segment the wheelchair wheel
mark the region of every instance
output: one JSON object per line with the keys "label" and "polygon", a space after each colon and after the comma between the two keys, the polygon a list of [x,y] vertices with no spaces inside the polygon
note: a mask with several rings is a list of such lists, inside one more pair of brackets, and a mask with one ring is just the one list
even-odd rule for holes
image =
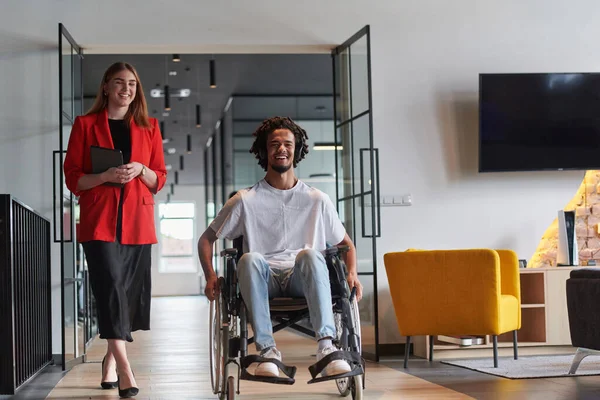
{"label": "wheelchair wheel", "polygon": [[[362,399],[362,393],[363,389],[362,380],[362,375],[352,377],[336,379],[336,385],[341,396],[345,397],[352,394],[352,399]],[[359,353],[362,353],[360,322],[360,318],[357,299],[355,297],[350,305],[350,310],[352,326],[358,338]],[[340,341],[342,325],[341,320],[341,316],[339,313],[334,315],[337,330],[338,330],[337,334],[338,344]]]}
{"label": "wheelchair wheel", "polygon": [[209,353],[210,357],[210,369],[212,389],[214,394],[218,394],[222,389],[224,366],[224,359],[222,327],[222,312],[221,295],[219,294],[214,300],[210,302],[209,324],[210,328],[209,333],[209,343],[210,349]]}

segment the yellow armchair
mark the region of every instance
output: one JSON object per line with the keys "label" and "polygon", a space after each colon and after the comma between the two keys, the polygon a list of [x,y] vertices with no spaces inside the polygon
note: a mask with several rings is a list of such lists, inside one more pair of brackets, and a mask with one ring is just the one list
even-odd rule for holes
{"label": "yellow armchair", "polygon": [[518,359],[517,346],[517,331],[521,325],[521,309],[520,282],[518,260],[516,253],[509,250],[467,249],[465,250],[440,250],[428,251],[414,250],[384,254],[384,261],[394,308],[400,333],[407,337],[404,367],[407,367],[411,336],[429,335],[429,360],[432,361],[433,347],[433,335],[491,335],[493,339],[494,367],[498,367],[497,336],[503,333],[513,331],[514,358]]}

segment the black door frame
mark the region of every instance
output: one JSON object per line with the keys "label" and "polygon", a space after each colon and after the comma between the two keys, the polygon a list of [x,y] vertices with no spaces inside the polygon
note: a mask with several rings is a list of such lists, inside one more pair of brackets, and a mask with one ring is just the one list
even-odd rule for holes
{"label": "black door frame", "polygon": [[[64,146],[63,119],[67,119],[72,124],[75,118],[75,68],[71,64],[71,109],[69,113],[65,113],[63,106],[64,95],[69,95],[63,92],[63,38],[67,40],[78,57],[83,61],[83,51],[62,23],[58,23],[59,89],[59,150],[53,152],[53,161],[58,155],[58,160],[54,174],[59,176],[58,189],[60,216],[58,224],[60,228],[59,234],[56,235],[57,216],[56,207],[53,211],[54,225],[54,242],[60,243],[61,283],[61,308],[62,312],[61,329],[62,346],[61,363],[63,371],[69,369],[75,365],[85,361],[86,350],[88,343],[83,344],[84,353],[67,361],[65,354],[66,333],[65,328],[65,294],[65,284],[72,285],[76,288],[78,284],[85,286],[84,278],[65,278],[65,259],[68,255],[65,251],[65,243],[72,243],[73,251],[73,262],[76,262],[76,249],[77,243],[74,216],[74,197],[72,193],[68,194],[71,219],[70,237],[65,239],[65,222],[63,216],[65,199],[63,167],[66,150]],[[79,80],[80,86],[79,91],[82,97],[82,109],[83,107],[83,67],[78,71],[81,76]],[[90,316],[86,313],[83,330],[86,331]],[[54,186],[54,199],[56,199],[56,184]],[[73,324],[78,325],[77,317]],[[75,346],[76,354],[79,346]],[[84,304],[88,302],[85,298]]]}
{"label": "black door frame", "polygon": [[[376,238],[381,236],[380,204],[379,185],[378,149],[374,149],[373,140],[372,94],[370,26],[366,25],[343,43],[332,50],[331,54],[332,58],[334,123],[334,135],[336,146],[340,144],[342,138],[338,137],[338,129],[348,124],[352,127],[353,122],[367,115],[369,119],[369,148],[360,148],[360,170],[362,175],[364,158],[363,153],[368,151],[370,163],[370,182],[374,183],[372,190],[364,191],[362,176],[360,193],[353,187],[351,195],[340,198],[339,188],[341,176],[336,172],[336,206],[339,213],[340,202],[352,199],[352,216],[355,217],[355,207],[354,203],[358,198],[361,202],[361,232],[356,232],[356,223],[352,224],[352,231],[353,240],[358,233],[364,238],[372,238],[373,272],[358,272],[359,276],[369,275],[373,277],[373,300],[375,343],[375,354],[362,352],[365,358],[378,362],[380,357],[379,340],[378,294],[377,275],[377,259]],[[348,50],[350,77],[352,68],[350,55],[351,45],[366,36],[367,52],[368,108],[356,115],[350,115],[350,119],[338,122],[337,98],[339,88],[337,87],[338,77],[336,60],[344,51]],[[371,212],[371,234],[365,233],[365,225],[364,204],[365,196],[370,196]],[[334,151],[336,171],[339,171],[338,151]],[[352,101],[352,82],[349,86],[349,93],[350,104]],[[352,155],[352,174],[354,174],[354,159]],[[354,139],[350,145],[354,148]],[[349,111],[352,113],[352,106]]]}

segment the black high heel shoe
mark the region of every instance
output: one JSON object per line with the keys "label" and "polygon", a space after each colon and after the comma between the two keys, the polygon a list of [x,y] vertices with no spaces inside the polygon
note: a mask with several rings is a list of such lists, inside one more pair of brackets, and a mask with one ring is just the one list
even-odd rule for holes
{"label": "black high heel shoe", "polygon": [[[118,381],[113,382],[103,381],[102,380],[101,385],[102,389],[113,389],[118,387]],[[105,357],[107,356],[105,356],[102,361],[102,376],[104,371]]]}
{"label": "black high heel shoe", "polygon": [[[130,398],[134,397],[139,393],[139,389],[136,387],[132,387],[124,389],[120,389],[120,378],[118,378],[117,384],[120,398]],[[132,373],[135,377],[135,375],[132,370]]]}

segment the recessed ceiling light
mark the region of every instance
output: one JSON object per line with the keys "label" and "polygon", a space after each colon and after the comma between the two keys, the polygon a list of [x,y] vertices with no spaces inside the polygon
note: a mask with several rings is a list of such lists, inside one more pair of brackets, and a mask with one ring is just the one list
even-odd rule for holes
{"label": "recessed ceiling light", "polygon": [[175,76],[177,75],[177,71],[169,71],[169,76]]}
{"label": "recessed ceiling light", "polygon": [[175,149],[177,148],[168,148],[167,151],[168,154],[175,154],[177,150]]}

